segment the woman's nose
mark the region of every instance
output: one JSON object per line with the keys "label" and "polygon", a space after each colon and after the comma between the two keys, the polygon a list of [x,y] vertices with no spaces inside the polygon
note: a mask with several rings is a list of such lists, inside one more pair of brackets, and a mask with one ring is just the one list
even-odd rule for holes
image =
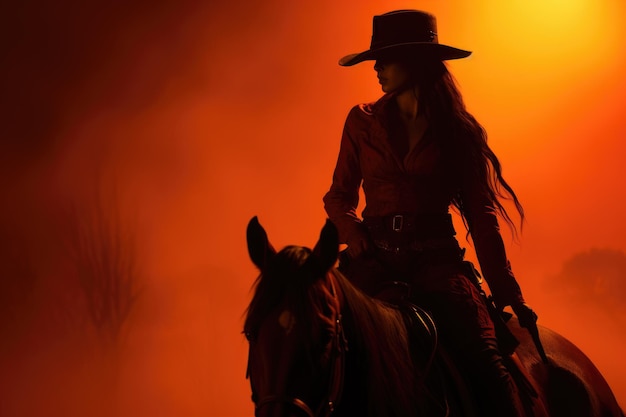
{"label": "woman's nose", "polygon": [[378,60],[375,62],[374,69],[376,72],[380,72],[384,70],[384,64]]}

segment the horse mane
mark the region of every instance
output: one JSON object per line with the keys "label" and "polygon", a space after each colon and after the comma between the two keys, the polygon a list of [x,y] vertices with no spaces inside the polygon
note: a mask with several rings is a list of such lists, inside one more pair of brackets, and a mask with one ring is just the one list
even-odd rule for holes
{"label": "horse mane", "polygon": [[357,288],[337,269],[333,268],[328,272],[338,284],[344,297],[344,315],[350,316],[351,324],[350,328],[349,349],[353,352],[358,352],[358,367],[366,374],[368,404],[367,408],[369,416],[409,416],[418,415],[416,384],[416,378],[413,366],[408,337],[404,321],[398,309],[366,295]]}

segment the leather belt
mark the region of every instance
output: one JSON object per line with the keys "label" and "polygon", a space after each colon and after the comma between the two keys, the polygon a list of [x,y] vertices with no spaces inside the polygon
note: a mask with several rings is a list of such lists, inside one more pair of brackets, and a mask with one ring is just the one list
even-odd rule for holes
{"label": "leather belt", "polygon": [[372,233],[383,233],[388,232],[399,233],[407,233],[413,235],[413,237],[424,239],[450,237],[456,234],[452,221],[452,216],[448,213],[433,213],[431,214],[421,214],[417,215],[411,214],[396,214],[385,216],[365,217],[363,222]]}
{"label": "leather belt", "polygon": [[422,252],[430,250],[459,250],[458,241],[454,237],[456,233],[453,226],[451,214],[443,213],[414,215],[410,214],[399,214],[377,217],[365,217],[363,223],[367,228],[371,238],[376,247],[384,251],[397,254]]}

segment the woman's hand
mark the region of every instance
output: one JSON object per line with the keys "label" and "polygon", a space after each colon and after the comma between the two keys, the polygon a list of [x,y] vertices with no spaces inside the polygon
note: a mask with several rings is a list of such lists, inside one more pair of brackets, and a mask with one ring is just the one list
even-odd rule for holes
{"label": "woman's hand", "polygon": [[534,327],[538,317],[536,313],[525,303],[517,303],[512,305],[513,310],[518,319],[519,323],[521,327],[529,329]]}
{"label": "woman's hand", "polygon": [[368,236],[364,233],[359,233],[359,234],[350,239],[347,243],[347,252],[351,259],[355,259],[361,256],[367,255],[371,253],[373,246]]}

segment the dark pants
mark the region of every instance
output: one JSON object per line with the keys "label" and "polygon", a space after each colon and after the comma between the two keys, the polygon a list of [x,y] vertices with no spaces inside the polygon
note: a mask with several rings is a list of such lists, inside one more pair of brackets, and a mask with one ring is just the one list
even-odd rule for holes
{"label": "dark pants", "polygon": [[437,325],[439,338],[463,373],[469,378],[482,415],[503,417],[523,415],[517,390],[509,373],[503,364],[495,333],[494,324],[479,289],[463,263],[461,249],[453,248],[403,252],[399,253],[378,249],[370,256],[350,260],[344,259],[339,268],[353,284],[372,296],[380,296],[388,287],[386,283],[396,281],[408,283],[409,290],[408,299],[431,313]]}

